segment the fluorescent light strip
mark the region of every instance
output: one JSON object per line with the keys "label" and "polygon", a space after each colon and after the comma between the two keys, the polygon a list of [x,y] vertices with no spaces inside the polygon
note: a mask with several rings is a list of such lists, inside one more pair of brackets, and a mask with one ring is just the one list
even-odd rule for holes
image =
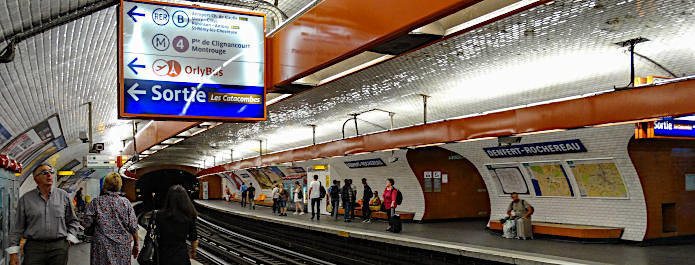
{"label": "fluorescent light strip", "polygon": [[552,130],[548,130],[532,132],[525,133],[515,134],[515,136],[524,136],[540,134],[556,132],[560,132],[567,131],[567,129],[550,129]]}
{"label": "fluorescent light strip", "polygon": [[503,15],[516,10],[522,8],[540,1],[541,0],[522,0],[491,12],[479,17],[473,19],[458,25],[450,28],[445,31],[445,37],[452,34],[475,26]]}
{"label": "fluorescent light strip", "polygon": [[456,142],[462,143],[469,142],[481,141],[484,140],[488,140],[497,139],[497,137],[483,137],[481,138],[477,138],[462,140]]}
{"label": "fluorescent light strip", "polygon": [[376,64],[383,61],[395,57],[392,55],[384,55],[382,56],[374,59],[359,65],[327,78],[320,81],[318,85],[322,85],[329,82],[345,76],[358,71]]}
{"label": "fluorescent light strip", "polygon": [[647,122],[656,121],[660,119],[643,119],[645,120],[641,120],[627,121],[623,122],[609,123],[597,125],[591,126],[597,128],[604,127],[620,125],[632,124],[636,123]]}
{"label": "fluorescent light strip", "polygon": [[283,94],[279,96],[272,99],[268,101],[266,101],[266,106],[268,106],[276,103],[282,100],[291,96],[293,95],[291,94]]}

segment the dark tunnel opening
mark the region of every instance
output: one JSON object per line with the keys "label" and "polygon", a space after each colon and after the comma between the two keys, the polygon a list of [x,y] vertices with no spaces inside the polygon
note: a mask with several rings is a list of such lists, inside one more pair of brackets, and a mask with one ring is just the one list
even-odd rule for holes
{"label": "dark tunnel opening", "polygon": [[193,174],[182,170],[168,169],[150,172],[140,177],[135,186],[136,191],[137,201],[142,201],[146,210],[158,209],[162,207],[169,187],[176,185],[182,185],[188,192],[192,200],[199,198],[199,182]]}

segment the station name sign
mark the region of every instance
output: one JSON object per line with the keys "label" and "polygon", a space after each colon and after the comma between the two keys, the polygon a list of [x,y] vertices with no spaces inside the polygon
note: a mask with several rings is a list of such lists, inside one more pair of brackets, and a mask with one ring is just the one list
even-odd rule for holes
{"label": "station name sign", "polygon": [[359,160],[355,161],[344,161],[345,165],[349,168],[360,168],[377,167],[386,166],[386,165],[383,160],[379,158],[374,158],[376,159]]}
{"label": "station name sign", "polygon": [[654,136],[675,137],[685,137],[690,138],[695,137],[695,121],[685,120],[663,120],[659,121],[654,121]]}
{"label": "station name sign", "polygon": [[524,157],[522,156],[549,155],[571,153],[587,152],[587,150],[579,139],[572,139],[574,140],[569,140],[537,143],[518,145],[483,148],[487,155],[491,158]]}
{"label": "station name sign", "polygon": [[121,4],[119,23],[119,117],[128,118],[240,121],[260,121],[266,119],[265,91],[265,38],[264,34],[265,18],[262,14],[202,6],[194,6],[145,0],[123,0]]}

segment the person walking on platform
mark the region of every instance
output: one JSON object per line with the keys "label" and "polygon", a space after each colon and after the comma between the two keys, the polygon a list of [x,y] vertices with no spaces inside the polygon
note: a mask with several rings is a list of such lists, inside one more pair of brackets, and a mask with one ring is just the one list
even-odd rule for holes
{"label": "person walking on platform", "polygon": [[131,264],[131,260],[130,255],[137,258],[138,252],[138,227],[137,218],[129,200],[124,197],[119,196],[119,192],[122,186],[122,179],[118,173],[110,173],[103,179],[103,194],[92,201],[86,209],[84,220],[84,227],[89,227],[96,226],[93,228],[94,234],[90,249],[90,265],[127,265]]}
{"label": "person walking on platform", "polygon": [[242,184],[240,188],[241,192],[241,206],[244,207],[246,206],[247,200],[247,190],[248,188],[245,182],[242,182]]}
{"label": "person walking on platform", "polygon": [[303,203],[304,197],[302,187],[299,182],[300,181],[295,181],[294,187],[295,186],[293,193],[295,205],[295,210],[294,214],[304,215]]}
{"label": "person walking on platform", "polygon": [[249,186],[246,191],[248,200],[247,201],[248,206],[249,204],[249,209],[251,209],[255,210],[255,190],[256,190],[252,183],[250,183]]}
{"label": "person walking on platform", "polygon": [[340,181],[336,180],[334,180],[332,186],[328,188],[330,189],[328,191],[330,198],[327,202],[330,205],[332,205],[332,210],[331,215],[333,215],[336,221],[338,217],[338,208],[340,204],[340,195],[341,191],[340,186]]}
{"label": "person walking on platform", "polygon": [[278,185],[280,184],[275,183],[272,190],[271,194],[272,200],[273,201],[272,208],[273,214],[278,213],[279,213],[278,201],[279,197],[279,190]]}
{"label": "person walking on platform", "polygon": [[385,230],[390,231],[392,230],[391,221],[392,215],[395,214],[395,210],[397,206],[397,201],[396,203],[397,195],[397,190],[392,186],[396,183],[393,178],[388,178],[386,183],[386,187],[383,193],[383,200],[384,206],[389,222],[389,227]]}
{"label": "person walking on platform", "polygon": [[353,200],[354,202],[353,192],[350,183],[348,179],[346,179],[344,185],[342,189],[342,194],[341,194],[344,211],[344,222],[351,222],[354,207]]}
{"label": "person walking on platform", "polygon": [[[180,185],[174,185],[169,188],[164,207],[155,216],[158,237],[158,254],[159,260],[158,264],[165,265],[191,265],[190,259],[195,259],[198,242],[198,237],[196,225],[197,216],[197,212],[185,189]],[[189,251],[186,241],[190,242],[191,247]]]}
{"label": "person walking on platform", "polygon": [[278,197],[279,207],[280,216],[287,216],[287,204],[290,198],[290,195],[288,191],[284,188],[284,184],[280,184],[279,187]]}
{"label": "person walking on platform", "polygon": [[319,180],[318,182],[318,175],[314,175],[313,178],[314,180],[310,183],[309,188],[309,194],[311,202],[311,212],[312,216],[311,219],[313,220],[315,216],[317,220],[320,220],[320,216],[321,194],[321,190],[322,186],[320,182]]}
{"label": "person walking on platform", "polygon": [[534,212],[534,208],[529,203],[524,200],[520,200],[518,193],[512,193],[511,196],[512,201],[508,207],[507,212],[508,216],[512,219],[516,219],[516,225],[517,237],[521,239],[533,239],[532,223],[531,216]]}
{"label": "person walking on platform", "polygon": [[10,265],[19,265],[18,253],[20,249],[20,238],[25,238],[26,242],[23,249],[24,260],[23,265],[68,265],[68,242],[79,243],[76,237],[80,224],[75,214],[72,202],[66,191],[52,187],[55,178],[52,166],[48,164],[41,164],[33,170],[33,177],[38,187],[21,196],[17,204],[15,224],[12,229],[9,238],[9,246],[6,250],[10,257]]}
{"label": "person walking on platform", "polygon": [[362,204],[361,206],[362,210],[363,222],[366,223],[370,223],[372,222],[371,217],[371,210],[369,206],[370,199],[371,199],[373,195],[372,190],[368,184],[366,178],[362,178],[362,183],[364,187],[363,190]]}

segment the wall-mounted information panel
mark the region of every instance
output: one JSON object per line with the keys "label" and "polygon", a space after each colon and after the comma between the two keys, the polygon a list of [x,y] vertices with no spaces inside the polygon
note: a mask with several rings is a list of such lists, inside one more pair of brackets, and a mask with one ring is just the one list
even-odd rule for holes
{"label": "wall-mounted information panel", "polygon": [[264,34],[265,16],[260,14],[206,7],[142,0],[122,0],[119,21],[119,117],[126,118],[216,120],[229,121],[258,121],[266,119],[265,93],[265,39]]}

